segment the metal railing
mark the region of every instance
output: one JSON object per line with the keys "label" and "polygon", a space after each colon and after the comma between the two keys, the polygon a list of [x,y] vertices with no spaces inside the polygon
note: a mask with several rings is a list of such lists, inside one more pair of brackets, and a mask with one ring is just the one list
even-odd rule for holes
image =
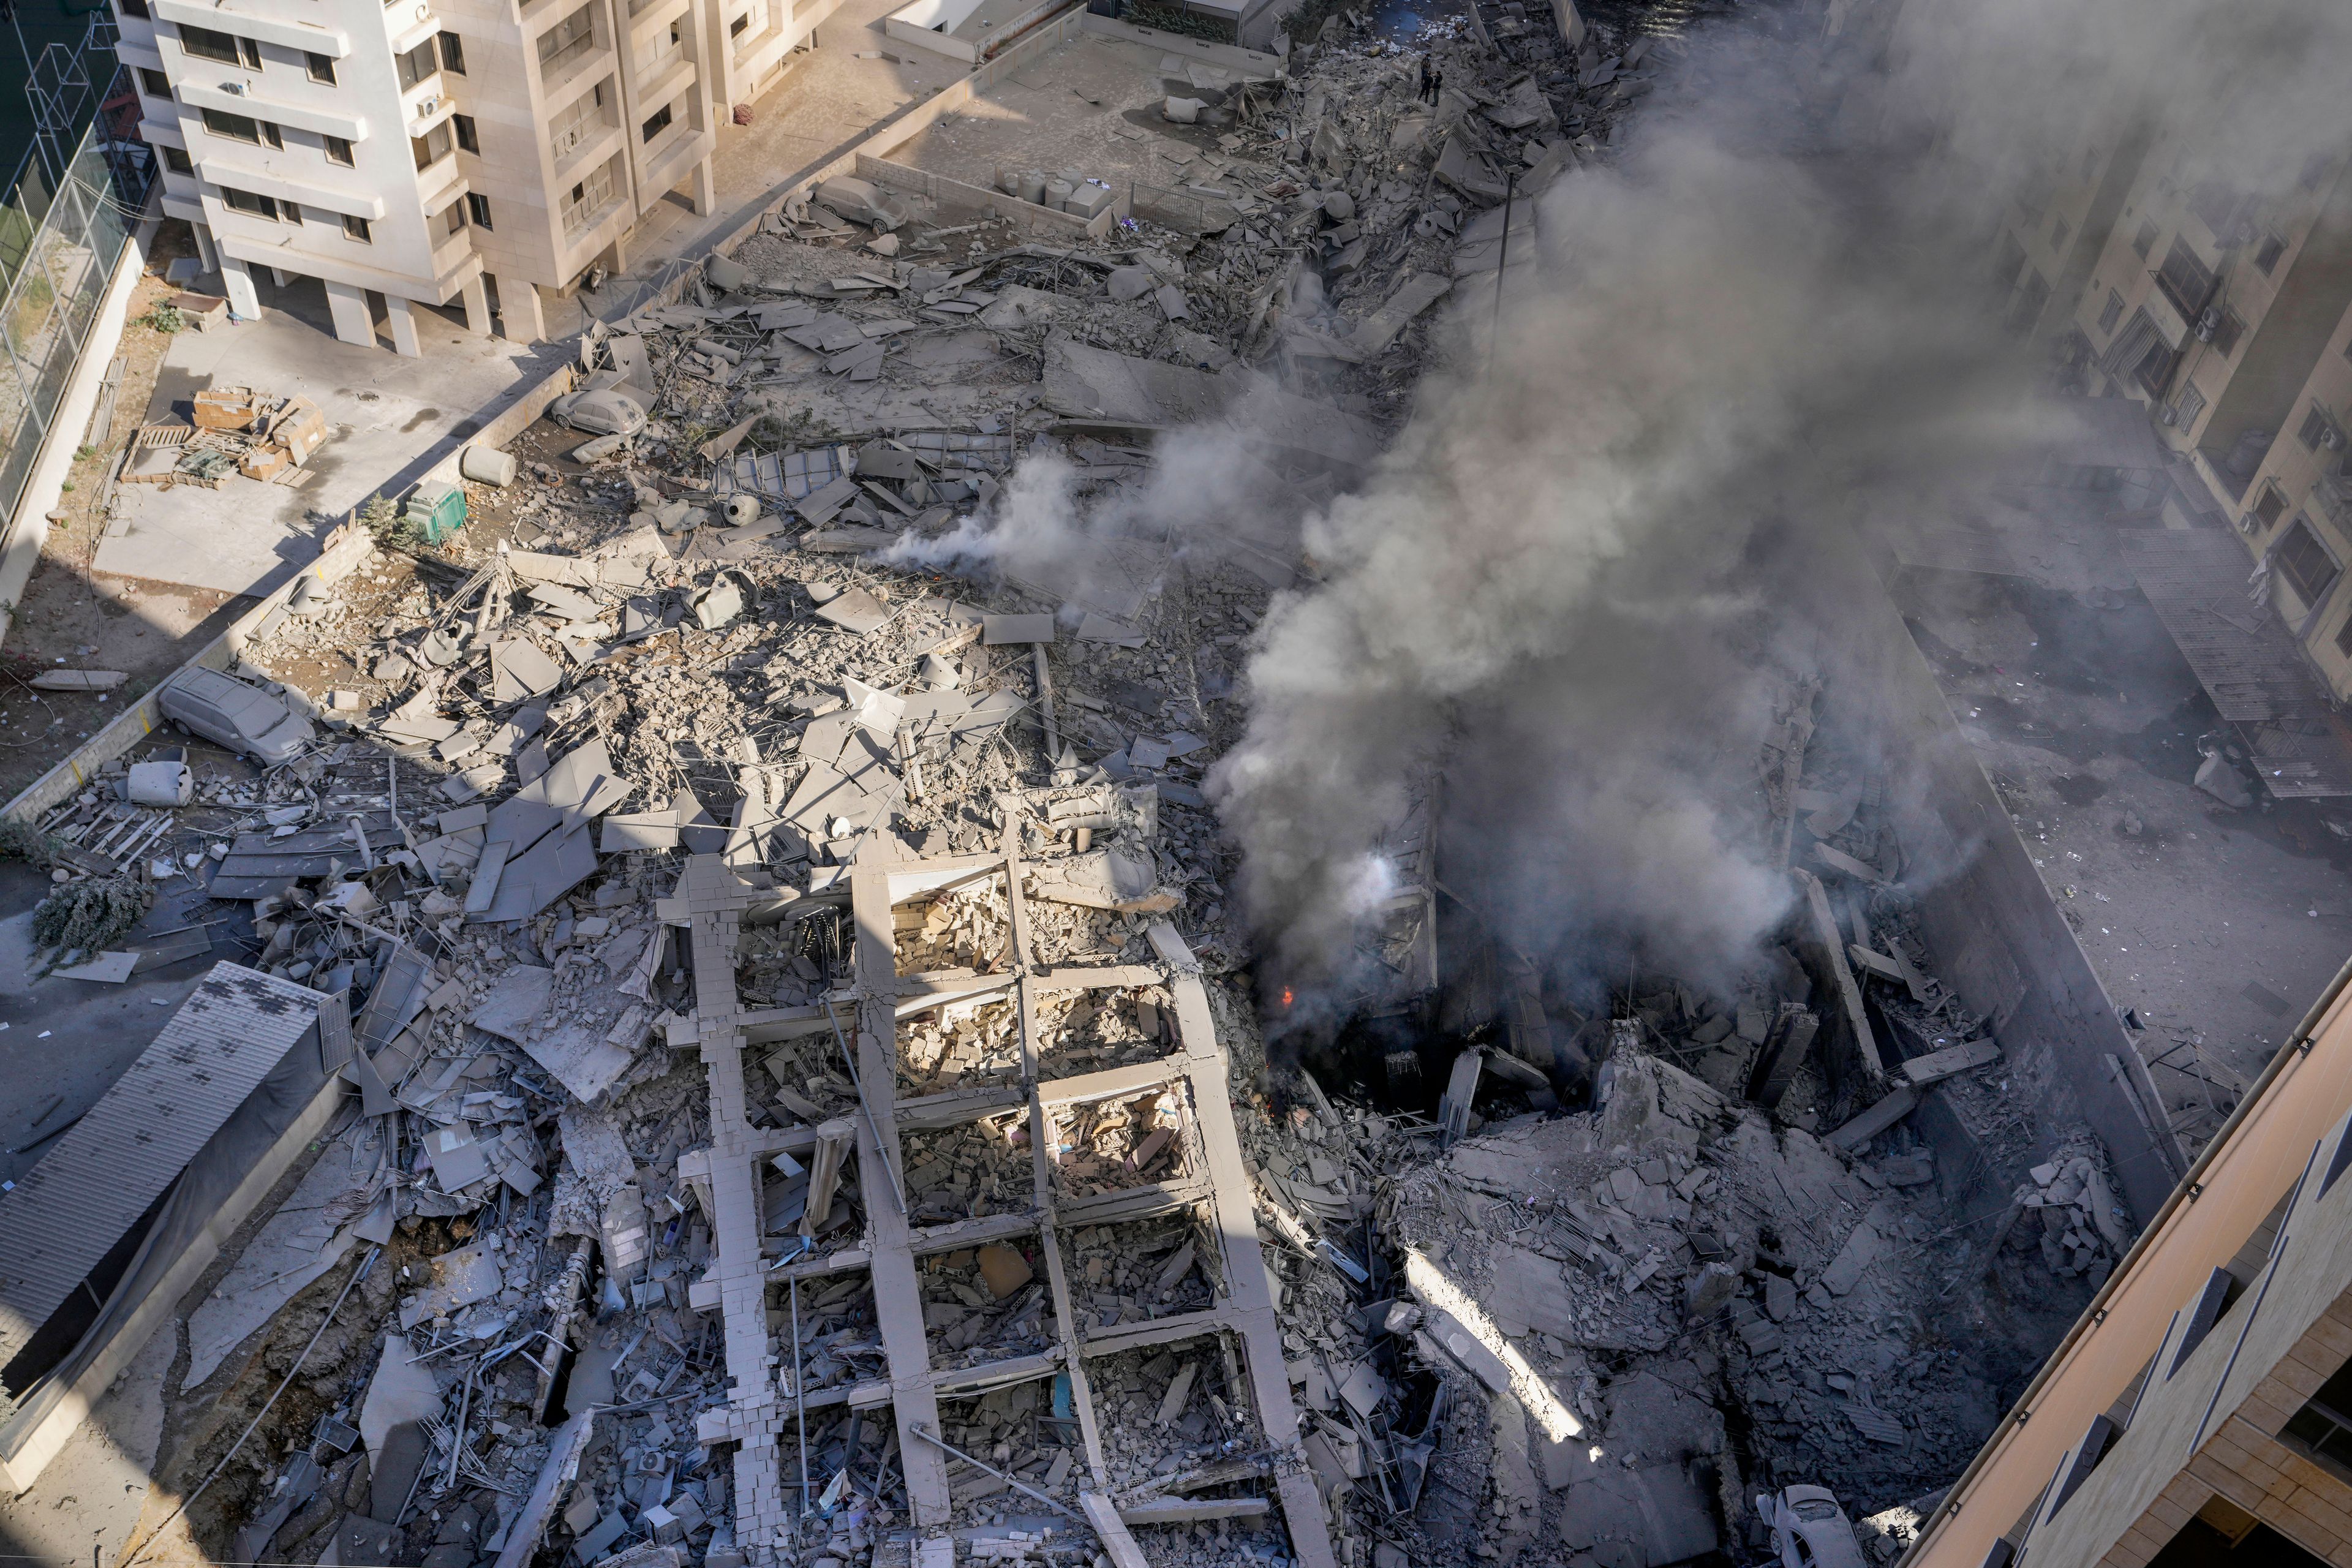
{"label": "metal railing", "polygon": [[152,181],[152,160],[126,158],[100,120],[90,124],[63,166],[41,183],[39,213],[20,199],[30,188],[22,176],[5,210],[21,224],[21,246],[0,302],[0,519],[13,516],[58,409]]}

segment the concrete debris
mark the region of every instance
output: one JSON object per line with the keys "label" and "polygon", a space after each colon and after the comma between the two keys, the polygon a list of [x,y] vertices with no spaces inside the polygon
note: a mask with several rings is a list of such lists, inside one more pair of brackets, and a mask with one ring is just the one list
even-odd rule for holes
{"label": "concrete debris", "polygon": [[[158,952],[212,906],[249,922],[256,966],[347,1004],[326,1064],[352,1091],[316,1163],[229,1275],[251,1289],[191,1321],[192,1384],[283,1366],[361,1241],[384,1249],[352,1342],[309,1387],[357,1448],[292,1432],[227,1474],[215,1532],[246,1560],[737,1568],[915,1562],[1392,1563],[1488,1558],[1666,1563],[1728,1550],[1753,1487],[1813,1475],[1876,1499],[1960,1465],[1999,1408],[2003,1376],[1951,1348],[1978,1289],[2097,1282],[2130,1240],[2103,1151],[2072,1132],[1992,1226],[1962,1205],[1971,1154],[2011,1173],[2030,1133],[2001,1121],[1998,1031],[1935,972],[1884,794],[1861,749],[1832,743],[1822,682],[1791,679],[1756,756],[1764,824],[1801,895],[1757,964],[1703,983],[1640,971],[1571,1019],[1499,932],[1455,1053],[1435,1056],[1436,1026],[1357,1060],[1268,1063],[1207,770],[1240,735],[1243,649],[1271,597],[1316,576],[1297,531],[1213,521],[1182,550],[1125,527],[1152,487],[1194,484],[1170,428],[1231,432],[1235,474],[1292,520],[1321,510],[1376,458],[1447,331],[1436,307],[1533,259],[1546,238],[1523,195],[1599,157],[1654,66],[1562,4],[1556,19],[1442,24],[1406,51],[1367,39],[1160,58],[1159,138],[1189,183],[1155,193],[1078,170],[1003,170],[995,205],[1045,208],[1051,227],[860,173],[824,179],[667,297],[583,338],[580,386],[542,427],[462,460],[484,521],[424,548],[347,528],[228,672],[319,727],[282,757],[229,767],[198,744],[115,767],[45,818],[63,875],[184,884],[186,910],[121,946]],[[1392,829],[1401,889],[1367,927],[1398,1027],[1438,989],[1433,781]],[[1047,551],[974,546],[1037,473],[1059,475],[1073,526]]]}

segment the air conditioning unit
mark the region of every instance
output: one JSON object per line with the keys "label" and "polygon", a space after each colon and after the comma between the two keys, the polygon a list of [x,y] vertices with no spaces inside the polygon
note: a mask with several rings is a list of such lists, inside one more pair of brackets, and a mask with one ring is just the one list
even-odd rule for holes
{"label": "air conditioning unit", "polygon": [[2346,437],[2340,429],[2331,424],[2322,430],[2320,443],[2323,447],[2331,451],[2343,451],[2346,446]]}
{"label": "air conditioning unit", "polygon": [[428,118],[438,110],[443,100],[437,95],[422,100],[418,107],[418,119]]}
{"label": "air conditioning unit", "polygon": [[246,96],[248,90],[247,84],[242,81],[229,80],[219,84],[220,89],[226,93],[236,96]]}
{"label": "air conditioning unit", "polygon": [[2210,342],[2217,331],[2221,318],[2221,312],[2218,307],[2208,307],[2198,319],[2192,330],[2194,337],[2200,342]]}

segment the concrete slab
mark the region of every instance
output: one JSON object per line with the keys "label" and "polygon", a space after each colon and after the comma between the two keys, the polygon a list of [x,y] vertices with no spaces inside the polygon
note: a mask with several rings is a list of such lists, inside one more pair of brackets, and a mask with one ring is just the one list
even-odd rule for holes
{"label": "concrete slab", "polygon": [[177,1348],[176,1322],[155,1333],[29,1489],[12,1497],[0,1494],[0,1535],[13,1550],[37,1560],[58,1563],[117,1562],[147,1499],[163,1424],[164,1383]]}
{"label": "concrete slab", "polygon": [[311,397],[326,416],[331,437],[307,468],[318,477],[298,489],[234,478],[218,490],[191,485],[120,487],[120,533],[101,540],[92,566],[101,573],[237,594],[266,593],[312,558],[323,529],[379,490],[396,495],[566,353],[561,344],[528,346],[468,333],[453,311],[415,310],[422,356],[406,359],[378,346],[338,342],[323,285],[296,278],[283,289],[271,285],[265,271],[255,278],[264,311],[259,320],[173,338],[144,416],[149,423],[186,423],[189,398],[207,386],[243,384]]}

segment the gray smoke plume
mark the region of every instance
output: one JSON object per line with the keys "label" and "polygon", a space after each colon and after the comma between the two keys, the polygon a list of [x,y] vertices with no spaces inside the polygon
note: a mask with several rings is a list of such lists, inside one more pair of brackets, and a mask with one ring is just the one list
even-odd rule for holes
{"label": "gray smoke plume", "polygon": [[1249,663],[1250,729],[1213,775],[1212,791],[1246,851],[1246,907],[1289,967],[1327,973],[1348,962],[1367,854],[1426,757],[1444,763],[1444,876],[1506,942],[1563,971],[1601,972],[1633,947],[1696,979],[1736,968],[1784,910],[1789,888],[1759,832],[1758,746],[1779,677],[1834,669],[1834,605],[1796,616],[1809,552],[1853,548],[1847,526],[1874,500],[1990,474],[2039,435],[2030,395],[2048,359],[2001,331],[1990,246],[2006,194],[2051,181],[2087,146],[2116,146],[2184,100],[2212,103],[2210,137],[2182,156],[2178,178],[2290,192],[2314,153],[2343,146],[2347,8],[2293,5],[2227,11],[2176,0],[2007,0],[1965,5],[1913,0],[1889,27],[1885,5],[1824,49],[1818,12],[1769,11],[1697,31],[1617,158],[1574,169],[1540,198],[1536,268],[1511,279],[1491,332],[1493,274],[1454,302],[1450,366],[1423,382],[1414,417],[1372,479],[1307,526],[1324,584],[1276,605]]}
{"label": "gray smoke plume", "polygon": [[[2007,195],[2053,182],[2089,147],[2111,148],[2205,107],[2172,177],[2290,193],[2314,153],[2342,149],[2352,6],[2294,3],[2221,8],[2176,0],[1883,0],[1829,8],[1845,25],[1830,37],[1818,7],[1751,7],[1664,46],[1665,80],[1620,147],[1571,169],[1540,196],[1531,263],[1513,266],[1497,316],[1492,272],[1456,289],[1411,418],[1367,479],[1300,525],[1319,584],[1277,596],[1251,645],[1246,735],[1212,772],[1209,792],[1244,849],[1243,903],[1288,978],[1309,984],[1351,963],[1362,914],[1393,881],[1377,847],[1433,770],[1444,776],[1442,878],[1507,944],[1563,972],[1601,973],[1637,950],[1696,980],[1740,967],[1785,910],[1790,887],[1761,832],[1757,750],[1781,682],[1835,666],[1835,607],[1803,605],[1810,552],[1853,548],[1850,526],[1866,507],[1987,475],[2035,441],[2047,353],[2002,331],[1990,245]],[[1106,516],[1086,516],[1059,459],[1029,459],[992,517],[918,549],[928,563],[1018,570],[1092,532],[1188,539],[1276,504],[1242,436],[1220,428],[1171,438],[1151,489]]]}

